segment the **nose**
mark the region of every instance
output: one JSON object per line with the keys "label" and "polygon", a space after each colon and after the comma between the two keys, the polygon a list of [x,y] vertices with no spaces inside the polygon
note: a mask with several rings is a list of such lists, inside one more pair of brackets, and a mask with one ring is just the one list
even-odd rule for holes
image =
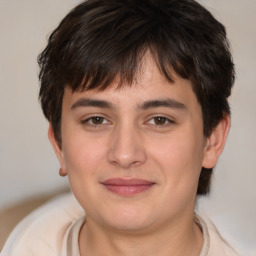
{"label": "nose", "polygon": [[110,142],[108,154],[108,161],[112,164],[118,166],[123,169],[127,169],[144,164],[147,158],[142,137],[140,133],[136,128],[131,125],[121,125],[115,128],[112,132],[111,140]]}

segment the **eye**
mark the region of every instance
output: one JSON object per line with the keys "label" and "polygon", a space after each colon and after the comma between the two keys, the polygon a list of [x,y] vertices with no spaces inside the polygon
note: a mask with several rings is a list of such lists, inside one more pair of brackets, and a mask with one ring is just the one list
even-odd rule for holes
{"label": "eye", "polygon": [[110,122],[106,119],[104,117],[98,116],[94,116],[92,117],[91,117],[81,121],[83,125],[84,124],[94,126],[109,124]]}
{"label": "eye", "polygon": [[148,124],[152,125],[161,126],[167,126],[171,124],[172,123],[173,123],[175,122],[165,117],[161,116],[156,116],[152,118],[148,121]]}
{"label": "eye", "polygon": [[155,123],[155,124],[160,125],[164,125],[166,123],[167,119],[168,118],[162,117],[155,117],[153,118]]}

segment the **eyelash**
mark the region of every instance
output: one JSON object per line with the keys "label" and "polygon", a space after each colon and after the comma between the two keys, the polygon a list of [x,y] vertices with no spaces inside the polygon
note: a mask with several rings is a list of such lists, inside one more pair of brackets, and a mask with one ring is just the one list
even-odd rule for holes
{"label": "eyelash", "polygon": [[[81,121],[82,124],[85,125],[91,126],[93,127],[97,127],[99,126],[111,124],[112,123],[105,118],[101,116],[92,116],[88,118],[85,118],[87,119]],[[108,121],[105,123],[96,124],[94,123],[89,123],[93,121],[93,119],[97,119],[96,118],[101,119],[103,122]]]}
{"label": "eyelash", "polygon": [[[98,126],[108,125],[112,123],[105,118],[101,116],[92,116],[88,118],[85,118],[87,119],[81,121],[82,125],[86,125],[94,127],[100,127]],[[159,115],[158,116],[154,116],[149,119],[149,120],[144,123],[147,124],[158,127],[165,127],[175,123],[174,121],[166,117]],[[102,123],[92,123],[93,121],[93,119],[101,119],[98,121],[102,121]],[[159,122],[160,121],[161,124],[156,124],[157,118]],[[153,120],[154,124],[153,124],[149,122]]]}
{"label": "eyelash", "polygon": [[[175,123],[174,121],[164,116],[158,115],[159,116],[155,116],[149,119],[150,120],[146,122],[149,123],[152,119],[154,122],[155,123],[151,125],[158,127],[163,127],[170,126],[170,125]],[[158,119],[162,119],[163,123],[159,124],[156,124],[156,120]],[[161,120],[160,121],[161,123]]]}

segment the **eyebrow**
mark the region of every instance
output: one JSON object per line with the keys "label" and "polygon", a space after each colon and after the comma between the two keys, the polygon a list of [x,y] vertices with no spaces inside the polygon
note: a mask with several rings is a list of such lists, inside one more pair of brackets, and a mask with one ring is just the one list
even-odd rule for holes
{"label": "eyebrow", "polygon": [[[151,100],[143,102],[144,103],[138,105],[137,108],[140,110],[146,110],[159,107],[165,107],[183,110],[187,109],[186,105],[176,100],[167,98],[169,99],[167,99]],[[112,109],[114,108],[114,105],[108,101],[102,100],[83,98],[81,98],[72,105],[71,108],[72,110],[79,107],[94,107]]]}
{"label": "eyebrow", "polygon": [[80,107],[90,107],[107,108],[113,108],[113,106],[110,102],[103,100],[90,99],[86,98],[82,98],[77,101],[71,106],[71,109],[74,109]]}
{"label": "eyebrow", "polygon": [[167,98],[169,99],[155,100],[153,100],[147,101],[137,107],[140,109],[145,110],[153,108],[161,107],[165,107],[177,109],[183,110],[187,109],[186,105],[176,100]]}

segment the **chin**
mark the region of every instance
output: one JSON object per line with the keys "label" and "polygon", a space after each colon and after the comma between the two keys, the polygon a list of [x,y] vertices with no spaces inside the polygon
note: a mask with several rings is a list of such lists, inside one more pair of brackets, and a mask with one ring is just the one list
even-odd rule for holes
{"label": "chin", "polygon": [[150,228],[154,223],[155,216],[152,216],[152,211],[148,212],[145,211],[145,209],[141,209],[129,207],[130,208],[116,209],[112,212],[114,213],[104,214],[105,223],[113,229],[126,232],[135,232],[146,230]]}

